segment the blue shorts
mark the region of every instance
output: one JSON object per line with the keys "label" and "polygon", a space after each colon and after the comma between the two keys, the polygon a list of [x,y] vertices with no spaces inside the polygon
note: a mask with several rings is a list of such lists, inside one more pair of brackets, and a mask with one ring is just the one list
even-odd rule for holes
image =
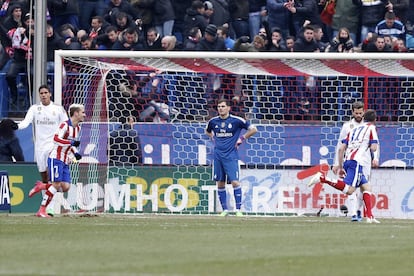
{"label": "blue shorts", "polygon": [[71,183],[71,179],[69,165],[57,159],[48,158],[48,165],[49,175],[51,182],[62,182]]}
{"label": "blue shorts", "polygon": [[344,162],[344,169],[346,172],[346,177],[344,178],[344,182],[348,185],[357,188],[364,184],[368,183],[367,179],[364,174],[363,171],[363,166],[359,165],[355,160],[348,160]]}
{"label": "blue shorts", "polygon": [[227,159],[217,158],[217,156],[214,160],[213,169],[213,179],[216,181],[228,181],[226,182],[230,183],[233,181],[238,181],[239,179],[239,163],[238,159]]}

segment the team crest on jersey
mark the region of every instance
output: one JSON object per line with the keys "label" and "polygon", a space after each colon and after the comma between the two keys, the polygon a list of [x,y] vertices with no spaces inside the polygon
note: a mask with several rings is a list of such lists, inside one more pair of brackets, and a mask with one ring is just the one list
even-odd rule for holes
{"label": "team crest on jersey", "polygon": [[40,113],[42,109],[43,108],[39,105],[37,108],[38,112]]}
{"label": "team crest on jersey", "polygon": [[230,128],[232,128],[232,124],[230,123],[228,126],[228,128],[232,129]]}

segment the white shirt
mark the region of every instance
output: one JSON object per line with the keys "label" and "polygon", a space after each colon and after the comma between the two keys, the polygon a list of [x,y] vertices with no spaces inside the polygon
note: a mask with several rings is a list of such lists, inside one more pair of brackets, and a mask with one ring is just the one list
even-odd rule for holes
{"label": "white shirt", "polygon": [[345,141],[347,148],[345,154],[345,160],[355,160],[364,167],[370,167],[372,158],[371,155],[370,144],[378,144],[379,141],[376,129],[374,124],[368,123],[363,123],[363,124],[353,129],[348,134]]}
{"label": "white shirt", "polygon": [[334,165],[337,166],[338,164],[338,151],[341,145],[343,144],[342,141],[346,138],[348,133],[353,129],[363,124],[363,120],[362,120],[359,122],[355,121],[355,119],[353,118],[349,121],[344,123],[341,129],[340,135],[339,136],[337,145],[335,153],[334,161]]}
{"label": "white shirt", "polygon": [[35,133],[35,147],[36,151],[50,151],[53,147],[53,137],[57,130],[61,122],[68,120],[67,114],[62,106],[54,104],[52,101],[50,104],[46,106],[42,104],[36,104],[31,106],[26,114],[24,120],[19,123],[18,128],[21,129],[27,128],[32,122]]}

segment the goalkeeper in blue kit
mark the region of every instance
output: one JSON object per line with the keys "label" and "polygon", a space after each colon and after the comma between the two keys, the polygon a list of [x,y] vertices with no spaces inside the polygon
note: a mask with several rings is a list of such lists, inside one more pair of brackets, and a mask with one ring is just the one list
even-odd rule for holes
{"label": "goalkeeper in blue kit", "polygon": [[[214,142],[214,150],[213,171],[214,179],[217,184],[218,196],[223,210],[220,216],[227,216],[229,212],[227,205],[227,198],[225,185],[229,181],[233,186],[236,208],[236,216],[240,216],[244,215],[241,211],[242,192],[239,180],[239,165],[238,146],[257,132],[257,128],[244,119],[230,114],[230,107],[227,101],[223,99],[218,101],[217,109],[218,111],[218,116],[212,118],[207,122],[206,133]],[[247,130],[242,136],[241,133],[243,129]]]}

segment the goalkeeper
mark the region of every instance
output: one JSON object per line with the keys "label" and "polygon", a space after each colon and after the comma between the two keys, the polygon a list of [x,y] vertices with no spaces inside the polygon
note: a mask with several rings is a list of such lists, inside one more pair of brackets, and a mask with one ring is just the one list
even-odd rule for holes
{"label": "goalkeeper", "polygon": [[[244,216],[241,211],[242,191],[239,179],[239,167],[238,146],[257,132],[257,128],[242,118],[230,114],[230,107],[227,101],[223,99],[220,99],[217,106],[218,111],[218,115],[209,120],[206,129],[206,134],[215,142],[214,150],[213,171],[214,179],[217,184],[218,196],[223,210],[220,216],[227,216],[229,211],[227,205],[227,198],[225,185],[227,180],[231,183],[233,187],[236,206],[236,216]],[[242,136],[241,133],[242,129],[248,130]]]}
{"label": "goalkeeper", "polygon": [[[79,138],[80,130],[80,123],[84,121],[85,117],[85,114],[83,105],[77,104],[72,104],[69,108],[69,120],[62,122],[59,127],[53,138],[54,145],[52,150],[49,155],[48,162],[48,167],[50,179],[52,184],[48,184],[46,187],[46,191],[43,197],[39,210],[35,215],[39,217],[49,218],[50,217],[46,212],[46,208],[49,204],[57,191],[63,192],[67,192],[70,187],[71,179],[69,165],[72,161],[81,159],[81,156],[78,152],[77,148],[80,144]],[[36,187],[34,193],[41,191]]]}

